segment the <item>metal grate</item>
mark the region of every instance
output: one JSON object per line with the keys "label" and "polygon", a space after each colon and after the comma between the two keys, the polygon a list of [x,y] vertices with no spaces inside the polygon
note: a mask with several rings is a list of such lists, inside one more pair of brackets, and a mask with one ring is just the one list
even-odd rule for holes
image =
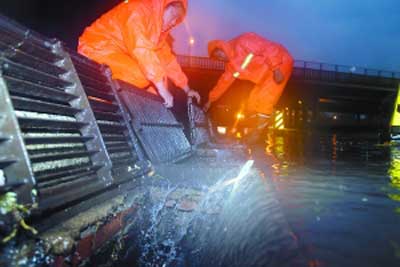
{"label": "metal grate", "polygon": [[192,99],[189,99],[188,104],[188,111],[189,115],[190,125],[191,145],[197,146],[211,142],[210,141],[210,137],[212,129],[211,122],[203,111],[203,110],[193,103]]}
{"label": "metal grate", "polygon": [[[63,51],[60,44],[40,36],[5,18],[0,16],[0,65],[4,84],[0,89],[3,94],[9,94],[13,109],[7,111],[7,116],[14,115],[18,121],[15,132],[20,132],[21,142],[12,148],[16,151],[21,149],[27,151],[26,166],[30,166],[35,180],[31,177],[30,183],[35,185],[38,192],[40,210],[54,209],[79,200],[103,189],[112,182],[111,173],[111,163],[87,99],[82,89],[67,54]],[[6,135],[2,144],[9,142]],[[25,159],[19,155],[18,160]],[[2,134],[7,132],[0,129]]]}
{"label": "metal grate", "polygon": [[106,145],[107,150],[110,156],[114,169],[118,168],[140,171],[137,167],[137,162],[144,159],[139,145],[129,123],[129,119],[126,112],[121,104],[116,92],[115,85],[111,78],[110,73],[106,67],[98,64],[70,50],[70,54],[84,89],[87,95]]}
{"label": "metal grate", "polygon": [[19,128],[18,122],[13,109],[10,96],[6,89],[6,85],[4,79],[1,74],[0,79],[0,192],[7,190],[13,189],[18,192],[19,200],[20,203],[31,204],[34,202],[32,191],[35,181],[33,175],[32,170]]}
{"label": "metal grate", "polygon": [[170,162],[179,160],[189,156],[191,153],[191,147],[183,131],[183,126],[177,122],[173,114],[163,106],[161,99],[157,96],[134,87],[121,81],[117,81],[120,87],[120,95],[132,118],[132,124],[137,136],[143,147],[148,157],[153,163]]}

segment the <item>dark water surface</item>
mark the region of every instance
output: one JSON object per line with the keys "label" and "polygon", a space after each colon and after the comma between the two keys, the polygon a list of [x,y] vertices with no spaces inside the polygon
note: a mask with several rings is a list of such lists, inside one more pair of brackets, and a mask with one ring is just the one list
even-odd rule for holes
{"label": "dark water surface", "polygon": [[323,134],[325,135],[292,133],[288,132],[278,135],[270,134],[265,142],[252,149],[253,156],[257,161],[258,167],[263,169],[268,177],[272,179],[284,214],[300,245],[300,249],[307,259],[307,265],[311,267],[348,266],[378,267],[383,266],[400,266],[400,146],[393,145],[379,146],[376,139],[366,136],[343,134]]}
{"label": "dark water surface", "polygon": [[[249,149],[248,157],[255,159],[255,164],[244,178],[231,184],[232,178],[237,178],[248,158],[236,159],[221,152],[219,157],[200,160],[196,158],[174,166],[161,184],[151,187],[148,200],[134,229],[138,230],[131,233],[132,239],[126,241],[128,249],[125,254],[123,263],[114,266],[199,267],[235,266],[239,267],[262,266],[283,267],[287,266],[322,267],[360,267],[400,266],[400,145],[377,145],[377,138],[359,134],[314,134],[290,132],[283,132],[279,134],[269,134],[265,141]],[[184,212],[167,206],[171,199],[196,201],[196,208],[190,212]],[[179,182],[174,182],[167,177],[180,177]],[[182,196],[177,198],[172,195]]]}

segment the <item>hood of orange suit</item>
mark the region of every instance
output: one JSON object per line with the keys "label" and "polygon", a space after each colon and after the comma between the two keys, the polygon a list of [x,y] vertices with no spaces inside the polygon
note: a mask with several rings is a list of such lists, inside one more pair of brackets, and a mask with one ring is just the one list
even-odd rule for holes
{"label": "hood of orange suit", "polygon": [[188,4],[188,1],[186,0],[164,0],[164,8],[170,4],[176,2],[181,3],[187,13]]}
{"label": "hood of orange suit", "polygon": [[164,2],[163,8],[165,9],[168,5],[176,2],[179,3],[181,3],[185,11],[185,15],[183,16],[179,22],[180,24],[183,21],[186,16],[188,7],[188,0],[163,0]]}
{"label": "hood of orange suit", "polygon": [[233,56],[233,50],[231,46],[228,42],[221,40],[212,40],[214,41],[210,41],[208,45],[208,52],[210,57],[215,49],[219,49],[223,51],[230,60]]}

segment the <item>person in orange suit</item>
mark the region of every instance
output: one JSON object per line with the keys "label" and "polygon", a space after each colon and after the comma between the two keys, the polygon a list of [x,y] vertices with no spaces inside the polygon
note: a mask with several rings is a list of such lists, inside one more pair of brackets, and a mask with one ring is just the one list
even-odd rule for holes
{"label": "person in orange suit", "polygon": [[87,27],[79,40],[78,52],[99,63],[109,65],[114,79],[119,79],[132,84],[139,88],[147,89],[155,87],[162,98],[166,107],[171,108],[174,104],[173,96],[168,88],[168,80],[172,81],[176,86],[183,89],[188,96],[196,98],[200,103],[200,95],[188,86],[188,80],[172,52],[167,40],[171,29],[183,21],[187,11],[187,0],[126,0],[96,20],[91,26]]}
{"label": "person in orange suit", "polygon": [[[269,118],[285,87],[291,75],[294,62],[289,52],[282,45],[264,38],[254,33],[245,33],[229,41],[215,40],[209,43],[208,49],[210,57],[216,59],[226,61],[225,70],[214,88],[210,91],[208,101],[204,106],[204,110],[207,111],[213,103],[219,99],[230,87],[237,79],[249,81],[252,83],[253,87],[247,100],[245,106],[246,113],[259,118],[263,121]],[[262,124],[265,128],[266,123]]]}

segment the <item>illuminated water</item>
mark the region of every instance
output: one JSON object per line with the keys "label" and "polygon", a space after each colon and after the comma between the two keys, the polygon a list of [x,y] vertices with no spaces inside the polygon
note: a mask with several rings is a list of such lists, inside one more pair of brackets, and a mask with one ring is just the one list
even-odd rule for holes
{"label": "illuminated water", "polygon": [[[227,266],[303,266],[307,267],[352,266],[372,267],[385,266],[400,266],[400,146],[377,146],[377,139],[348,135],[283,133],[279,135],[269,135],[266,141],[251,149],[251,155],[261,173],[254,169],[236,185],[231,183],[241,169],[233,169],[221,176],[217,175],[216,183],[225,185],[221,191],[207,185],[201,189],[203,197],[196,212],[180,213],[173,209],[163,208],[168,197],[175,188],[183,188],[182,184],[165,182],[165,187],[161,186],[158,193],[162,202],[155,200],[153,205],[148,204],[148,222],[137,227],[145,231],[133,234],[132,248],[125,253],[127,257],[123,266],[174,266],[178,267]],[[198,169],[207,172],[218,167],[218,161],[214,159]],[[211,215],[201,211],[214,209],[216,204],[221,212]],[[205,180],[194,180],[197,185],[206,184]]]}
{"label": "illuminated water", "polygon": [[264,144],[257,147],[254,151],[255,157],[259,159],[259,165],[268,172],[271,165],[274,170],[267,175],[273,179],[286,218],[299,241],[300,247],[307,259],[307,266],[313,267],[344,266],[400,266],[400,146],[376,146],[377,140],[372,138],[344,135],[301,135],[293,133],[288,133],[278,136],[270,135]]}

